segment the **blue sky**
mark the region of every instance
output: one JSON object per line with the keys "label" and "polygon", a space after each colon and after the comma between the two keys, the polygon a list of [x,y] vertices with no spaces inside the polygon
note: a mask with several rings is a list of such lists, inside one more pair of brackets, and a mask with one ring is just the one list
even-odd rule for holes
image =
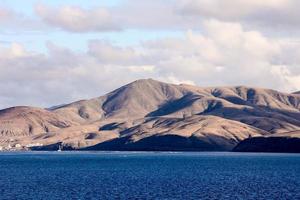
{"label": "blue sky", "polygon": [[300,14],[298,10],[300,4],[298,0],[184,0],[95,0],[91,1],[75,0],[1,0],[0,5],[0,108],[16,105],[50,106],[99,96],[129,82],[143,78],[151,78],[176,84],[184,83],[202,86],[226,86],[245,85],[251,87],[270,88],[286,92],[290,92],[300,90]]}
{"label": "blue sky", "polygon": [[21,35],[17,33],[11,34],[0,34],[2,41],[6,42],[2,45],[8,45],[12,42],[16,42],[21,43],[27,46],[27,48],[33,51],[37,51],[46,52],[46,48],[45,44],[50,41],[56,43],[61,44],[64,46],[71,48],[75,50],[86,50],[87,40],[99,39],[107,41],[120,46],[124,46],[137,45],[142,41],[153,40],[160,38],[171,37],[183,37],[184,32],[180,31],[155,31],[137,30],[133,29],[131,30],[127,30],[120,32],[88,33],[84,34],[78,33],[69,33],[64,31],[54,30],[50,32],[38,32],[30,33],[26,32]]}
{"label": "blue sky", "polygon": [[18,0],[2,0],[0,3],[1,6],[12,8],[17,11],[30,15],[34,16],[33,11],[33,5],[41,3],[45,3],[46,4],[55,6],[70,5],[76,5],[81,6],[87,8],[89,8],[97,6],[117,6],[121,4],[123,0],[103,0],[99,1],[91,0],[93,1],[79,0],[29,0],[24,0],[26,1]]}

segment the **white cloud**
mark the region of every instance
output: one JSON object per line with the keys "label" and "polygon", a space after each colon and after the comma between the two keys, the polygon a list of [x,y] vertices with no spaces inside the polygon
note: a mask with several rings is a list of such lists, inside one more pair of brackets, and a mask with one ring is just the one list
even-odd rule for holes
{"label": "white cloud", "polygon": [[155,68],[155,66],[153,65],[144,65],[140,66],[128,66],[128,69],[133,72],[154,72]]}
{"label": "white cloud", "polygon": [[19,36],[25,32],[27,31],[32,33],[32,31],[40,30],[44,30],[45,26],[37,20],[25,15],[22,13],[18,12],[11,8],[1,7],[0,8],[0,23],[1,27],[0,32],[1,36],[4,35],[8,35],[10,36],[16,34]]}
{"label": "white cloud", "polygon": [[214,18],[225,20],[230,19],[228,20],[236,19],[260,12],[264,10],[277,9],[281,9],[288,5],[292,0],[249,0],[250,1],[244,0],[225,0],[227,1],[221,0],[179,0],[179,4],[178,9],[183,13],[189,15],[200,15],[205,17]]}
{"label": "white cloud", "polygon": [[75,6],[50,7],[46,5],[40,4],[35,7],[36,13],[46,23],[53,26],[58,27],[64,30],[78,32],[103,31],[120,30],[120,25],[115,22],[112,15],[108,9],[102,8],[84,9],[80,7]]}
{"label": "white cloud", "polygon": [[138,54],[134,49],[129,47],[125,48],[114,46],[110,43],[98,40],[93,40],[89,42],[88,47],[89,50],[88,53],[98,59],[98,61],[102,63],[113,64],[119,63],[124,65],[127,64],[131,64],[138,61],[140,58]]}
{"label": "white cloud", "polygon": [[172,75],[165,77],[158,77],[158,80],[175,84],[185,84],[192,85],[196,85],[193,81],[189,80],[185,80],[179,79],[176,77]]}
{"label": "white cloud", "polygon": [[226,23],[214,20],[209,20],[205,22],[203,27],[205,31],[201,34],[196,32],[188,31],[184,39],[165,39],[147,42],[143,45],[148,51],[152,58],[156,58],[154,62],[161,74],[165,74],[165,76],[174,75],[183,80],[191,80],[199,84],[208,85],[213,85],[217,84],[222,85],[244,84],[269,87],[280,89],[280,85],[273,81],[274,76],[269,76],[269,78],[265,78],[266,74],[270,74],[269,70],[274,58],[281,54],[280,46],[277,41],[266,38],[260,33],[256,31],[245,31],[240,24],[234,23]]}
{"label": "white cloud", "polygon": [[300,5],[300,1],[296,0],[224,0],[178,0],[177,13],[182,16],[191,20],[212,19],[216,19],[224,21],[232,21],[241,23],[250,27],[254,27],[261,30],[270,32],[275,30],[283,32],[288,32],[288,30],[299,30],[300,18],[300,14],[298,10]]}
{"label": "white cloud", "polygon": [[26,52],[24,48],[21,44],[17,43],[13,43],[7,48],[3,47],[1,48],[0,46],[0,59],[13,59],[19,57],[23,57],[30,53],[28,52]]}
{"label": "white cloud", "polygon": [[30,52],[25,49],[19,44],[13,44],[9,47],[0,47],[0,104],[1,108],[18,105],[49,106],[77,100],[85,98],[89,98],[99,96],[117,87],[139,78],[147,78],[155,72],[155,67],[146,65],[124,66],[120,64],[106,63],[102,63],[95,57],[86,52],[75,52],[67,48],[48,43],[47,46],[48,50],[48,54],[39,54]]}
{"label": "white cloud", "polygon": [[[272,66],[271,71],[272,74],[278,78],[277,81],[277,82],[282,84],[282,89],[284,89],[288,91],[290,91],[288,90],[295,91],[300,89],[300,73],[296,74],[292,73],[288,66],[282,65],[275,65],[277,66]],[[292,87],[292,90],[291,89]]]}
{"label": "white cloud", "polygon": [[[5,25],[14,29],[21,27],[29,26],[33,29],[38,29],[42,31],[48,30],[52,27],[69,32],[78,32],[82,33],[89,32],[118,31],[126,29],[153,30],[181,30],[194,29],[201,30],[201,25],[203,20],[212,19],[216,19],[221,21],[236,22],[251,29],[254,27],[261,31],[279,30],[285,33],[289,33],[289,30],[299,30],[300,19],[300,15],[298,11],[300,4],[299,0],[201,0],[158,0],[154,1],[138,0],[132,0],[128,1],[124,1],[113,7],[98,7],[86,8],[82,6],[67,5],[53,6],[38,3],[35,7],[35,13],[41,20],[30,17],[25,20],[28,23],[21,23],[20,18],[25,17],[20,14],[15,18],[15,22],[18,26],[11,26],[9,22]],[[4,8],[0,8],[0,20],[6,20],[17,14],[11,10]],[[47,29],[40,21],[48,25]]]}
{"label": "white cloud", "polygon": [[84,52],[77,52],[65,47],[59,46],[47,42],[48,54],[30,52],[20,44],[13,44],[9,47],[0,47],[0,103],[1,107],[16,105],[35,105],[49,106],[62,103],[67,103],[79,99],[99,96],[128,82],[142,78],[152,78],[174,83],[181,83],[196,84],[200,86],[231,85],[244,85],[265,87],[287,91],[300,90],[300,72],[299,65],[300,45],[281,40],[268,38],[258,31],[245,30],[241,24],[225,22],[214,20],[206,20],[203,24],[203,32],[187,31],[183,38],[169,38],[146,41],[137,46],[122,47],[98,40],[91,40],[88,45],[88,50]]}
{"label": "white cloud", "polygon": [[[287,50],[295,47],[288,44],[283,45],[283,43],[275,39],[271,39],[266,37],[257,31],[246,31],[239,23],[231,23],[214,20],[207,20],[204,24],[204,29],[203,33],[188,31],[184,39],[160,40],[150,42],[145,44],[145,48],[148,48],[153,57],[158,57],[156,64],[161,73],[167,76],[171,74],[183,80],[191,80],[200,85],[208,86],[209,85],[248,85],[262,87],[267,87],[276,89],[289,91],[299,89],[300,85],[295,80],[300,71],[288,74],[284,80],[280,82],[278,81],[281,77],[280,73],[275,73],[271,72],[274,65],[280,64],[283,56],[287,59],[296,59],[289,55],[284,55]],[[287,69],[292,70],[294,66],[288,65]],[[290,83],[293,79],[293,84]]]}

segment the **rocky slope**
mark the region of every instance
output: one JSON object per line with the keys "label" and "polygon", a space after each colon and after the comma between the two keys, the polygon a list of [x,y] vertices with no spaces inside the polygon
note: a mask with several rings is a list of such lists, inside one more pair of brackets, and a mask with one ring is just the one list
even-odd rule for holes
{"label": "rocky slope", "polygon": [[188,85],[179,85],[169,84],[149,79],[144,79],[133,82],[102,96],[88,100],[83,100],[46,109],[26,107],[18,107],[10,108],[0,111],[0,143],[1,147],[14,146],[34,146],[41,145],[45,148],[49,146],[56,148],[62,146],[75,149],[112,150],[231,150],[242,140],[251,137],[281,134],[285,137],[285,133],[300,129],[300,95],[284,93],[273,90],[240,86],[234,87],[212,87],[206,88]]}

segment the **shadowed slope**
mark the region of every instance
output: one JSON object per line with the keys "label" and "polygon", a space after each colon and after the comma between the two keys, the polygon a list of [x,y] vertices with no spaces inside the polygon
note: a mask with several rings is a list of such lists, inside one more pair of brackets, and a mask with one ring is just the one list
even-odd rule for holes
{"label": "shadowed slope", "polygon": [[230,150],[241,141],[249,137],[264,135],[268,133],[241,123],[212,116],[194,116],[183,119],[177,118],[168,118],[164,117],[154,118],[150,118],[139,124],[130,128],[124,130],[120,132],[121,136],[112,140],[92,146],[83,150],[212,150],[219,151]]}
{"label": "shadowed slope", "polygon": [[300,138],[279,137],[257,137],[253,138],[250,138],[243,141],[236,146],[233,150],[233,151],[238,152],[274,152],[295,153],[300,153]]}

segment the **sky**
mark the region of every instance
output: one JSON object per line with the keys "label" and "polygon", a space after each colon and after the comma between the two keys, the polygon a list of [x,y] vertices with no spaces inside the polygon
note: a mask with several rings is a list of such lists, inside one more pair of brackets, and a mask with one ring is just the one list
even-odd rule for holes
{"label": "sky", "polygon": [[0,0],[0,109],[18,105],[47,107],[100,96],[134,80],[145,78],[151,78],[161,81],[178,84],[183,83],[197,85],[202,87],[213,86],[244,86],[275,89],[284,92],[300,91],[300,12],[298,12],[300,1],[296,0],[132,0]]}

